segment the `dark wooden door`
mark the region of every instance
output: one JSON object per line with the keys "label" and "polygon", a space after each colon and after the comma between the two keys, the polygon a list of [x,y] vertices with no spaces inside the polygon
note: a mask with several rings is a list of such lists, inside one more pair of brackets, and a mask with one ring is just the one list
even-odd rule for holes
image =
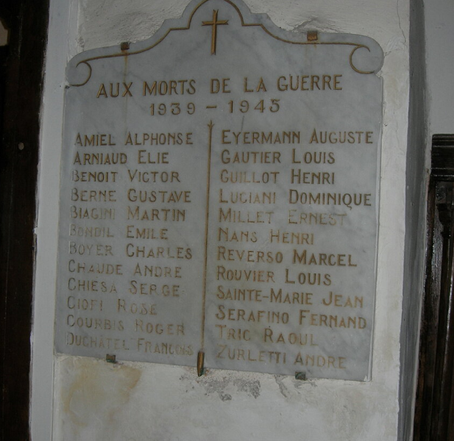
{"label": "dark wooden door", "polygon": [[419,374],[415,416],[414,441],[454,441],[454,303],[453,295],[454,281],[454,135],[438,135],[433,138],[432,159],[432,166],[428,202],[428,233],[426,286],[421,330]]}
{"label": "dark wooden door", "polygon": [[0,0],[0,18],[9,32],[9,44],[0,49],[0,386],[0,440],[16,440],[21,441],[29,439],[29,414],[32,295],[33,291],[35,202],[39,147],[39,115],[41,103],[44,52],[47,35],[48,0]]}

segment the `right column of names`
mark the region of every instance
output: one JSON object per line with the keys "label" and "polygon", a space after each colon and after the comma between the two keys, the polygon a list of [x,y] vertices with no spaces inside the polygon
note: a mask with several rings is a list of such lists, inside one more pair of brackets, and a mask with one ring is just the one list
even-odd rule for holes
{"label": "right column of names", "polygon": [[329,131],[315,127],[308,131],[299,129],[275,131],[231,130],[222,127],[214,130],[214,141],[211,187],[209,254],[215,258],[209,263],[207,326],[210,330],[207,364],[223,368],[293,374],[300,371],[308,376],[337,378],[366,377],[368,369],[375,283],[376,199],[375,178],[371,179],[366,157],[377,147],[373,130],[359,129]]}

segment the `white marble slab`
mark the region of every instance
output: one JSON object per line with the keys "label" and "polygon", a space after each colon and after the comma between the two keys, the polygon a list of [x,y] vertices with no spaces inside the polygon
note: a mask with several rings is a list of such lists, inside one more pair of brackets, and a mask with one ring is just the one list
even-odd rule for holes
{"label": "white marble slab", "polygon": [[167,21],[150,41],[81,53],[69,63],[63,148],[56,348],[59,352],[105,358],[108,353],[119,359],[196,366],[199,351],[204,354],[204,367],[296,375],[300,377],[363,380],[370,378],[376,270],[379,164],[382,116],[382,84],[376,74],[384,61],[382,51],[374,40],[358,35],[284,32],[263,15],[252,15],[241,1],[209,0],[191,3],[180,20]]}

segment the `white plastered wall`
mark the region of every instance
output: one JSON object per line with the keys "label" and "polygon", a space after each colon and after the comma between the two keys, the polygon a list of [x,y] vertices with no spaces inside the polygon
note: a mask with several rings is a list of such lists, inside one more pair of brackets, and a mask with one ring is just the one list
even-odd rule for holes
{"label": "white plastered wall", "polygon": [[438,0],[434,2],[425,0],[425,10],[426,26],[425,30],[426,40],[427,83],[429,130],[430,135],[437,134],[454,134],[454,89],[453,85],[454,73],[454,58],[453,54],[454,30],[454,3],[450,0]]}
{"label": "white plastered wall", "polygon": [[375,39],[385,51],[385,60],[381,75],[384,83],[384,118],[381,175],[380,229],[372,381],[365,383],[328,380],[302,382],[289,377],[226,371],[211,371],[204,377],[198,378],[194,369],[141,363],[124,363],[116,366],[92,359],[54,355],[52,346],[54,313],[58,219],[59,172],[65,64],[78,51],[147,38],[156,31],[164,19],[179,17],[190,0],[85,0],[51,0],[49,41],[42,121],[42,145],[40,167],[38,224],[36,229],[38,244],[33,342],[32,413],[31,429],[35,441],[60,440],[134,441],[151,440],[251,440],[384,441],[397,439],[400,332],[403,274],[406,146],[407,142],[409,82],[408,78],[409,0],[245,0],[252,12],[267,13],[278,26],[294,32],[309,29],[366,35]]}

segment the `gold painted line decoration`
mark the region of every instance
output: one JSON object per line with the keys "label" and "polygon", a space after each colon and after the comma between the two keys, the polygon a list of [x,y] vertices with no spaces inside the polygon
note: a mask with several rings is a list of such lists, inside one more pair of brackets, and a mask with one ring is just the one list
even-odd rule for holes
{"label": "gold painted line decoration", "polygon": [[211,168],[212,139],[212,134],[214,125],[211,119],[208,125],[209,130],[208,149],[208,154],[207,181],[206,204],[205,229],[205,240],[204,247],[205,251],[204,260],[203,286],[202,305],[202,315],[201,340],[201,346],[202,350],[204,349],[205,339],[206,305],[207,277],[208,251],[209,218],[210,192]]}
{"label": "gold painted line decoration", "polygon": [[245,23],[241,12],[237,6],[230,0],[223,0],[232,6],[237,12],[240,18],[243,27],[259,27],[272,37],[278,40],[289,44],[300,45],[340,45],[353,46],[355,47],[351,53],[349,59],[350,65],[353,70],[358,73],[363,74],[371,74],[375,71],[362,71],[354,67],[352,60],[353,55],[356,50],[362,48],[366,48],[370,53],[370,48],[364,45],[358,43],[344,42],[324,42],[314,41],[300,42],[288,40],[279,37],[275,35],[270,31],[262,24],[254,23]]}
{"label": "gold painted line decoration", "polygon": [[202,26],[212,26],[212,31],[211,50],[211,54],[214,55],[216,54],[217,32],[217,26],[222,25],[228,25],[228,20],[225,20],[217,21],[218,17],[218,10],[213,10],[213,18],[211,22],[206,21],[202,22]]}
{"label": "gold painted line decoration", "polygon": [[198,352],[197,359],[197,374],[199,377],[203,375],[205,371],[204,366],[204,355],[205,357],[204,350],[203,352],[202,350]]}
{"label": "gold painted line decoration", "polygon": [[[270,31],[261,23],[246,23],[239,8],[230,0],[222,0],[234,8],[238,14],[243,27],[258,27],[275,39],[282,42],[295,45],[328,45],[351,46],[353,47],[349,57],[350,67],[356,72],[360,74],[371,74],[375,71],[363,71],[355,67],[352,60],[354,54],[356,50],[364,48],[370,52],[370,48],[364,44],[349,42],[331,42],[309,41],[295,41],[284,39],[274,34]],[[77,87],[83,86],[88,83],[92,75],[92,69],[89,62],[96,60],[119,57],[124,57],[143,53],[152,49],[162,42],[172,31],[186,31],[190,29],[193,17],[197,10],[210,0],[203,0],[200,4],[195,7],[189,17],[187,26],[172,28],[168,29],[163,36],[150,46],[140,50],[130,52],[124,50],[118,53],[88,58],[79,62],[76,67],[82,64],[88,65],[89,70],[89,74],[87,78],[83,83],[70,85]],[[212,26],[212,55],[216,50],[216,29],[218,25],[227,24],[222,22],[217,22],[217,13],[213,22],[202,22]]]}

